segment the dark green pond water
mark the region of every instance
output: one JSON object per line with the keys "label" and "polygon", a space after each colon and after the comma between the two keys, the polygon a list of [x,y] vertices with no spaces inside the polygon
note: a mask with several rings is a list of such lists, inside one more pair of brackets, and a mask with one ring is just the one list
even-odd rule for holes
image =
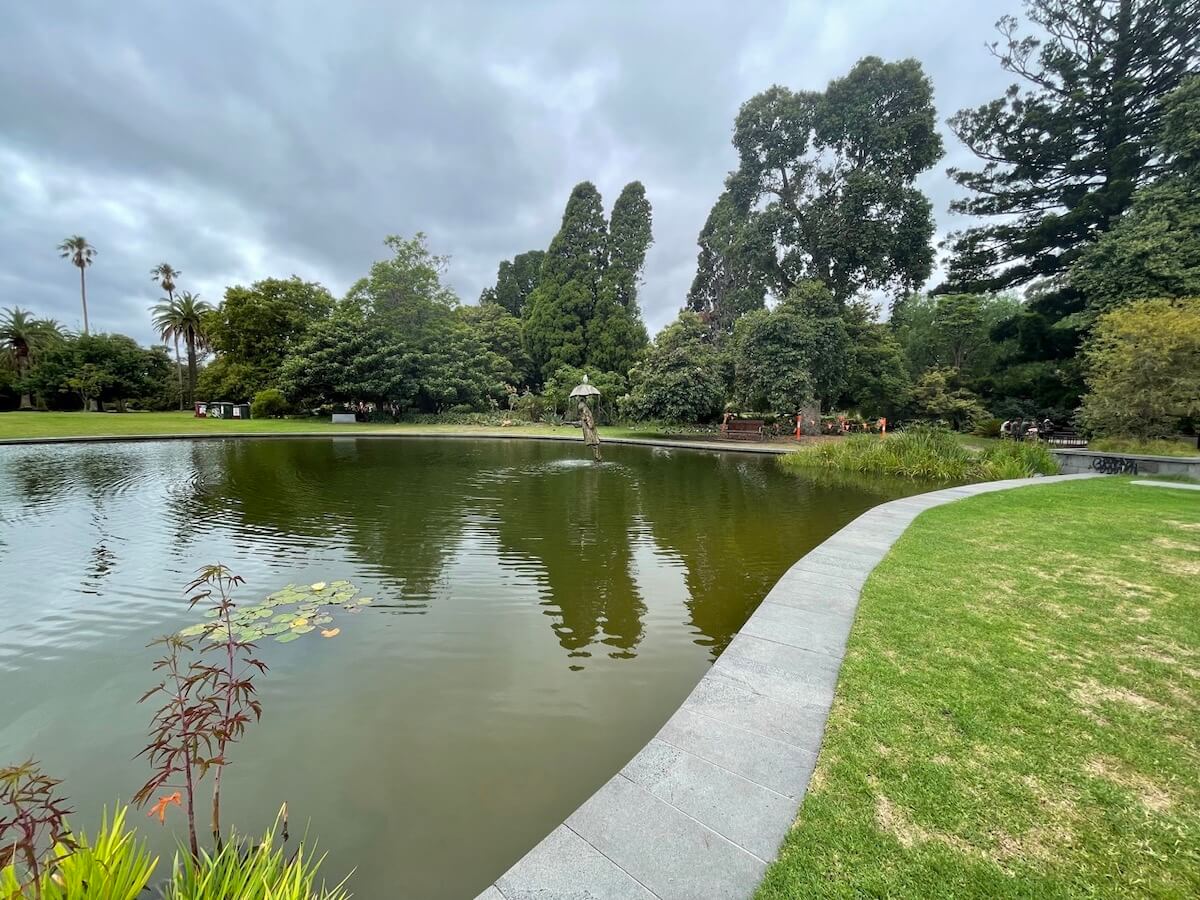
{"label": "dark green pond water", "polygon": [[[259,682],[265,717],[232,752],[223,801],[227,820],[254,832],[269,826],[282,800],[289,801],[293,835],[309,822],[335,878],[355,868],[351,886],[359,897],[472,898],[621,767],[668,718],[777,579],[798,557],[864,510],[893,495],[888,489],[820,486],[783,473],[771,457],[609,445],[603,466],[593,466],[581,445],[519,441],[336,439],[0,447],[0,764],[35,756],[65,785],[80,824],[92,825],[103,806],[129,797],[149,774],[139,759],[150,711],[134,702],[153,680],[147,641],[197,621],[181,597],[199,565],[222,561],[247,580],[238,597],[249,605],[287,584],[347,579],[376,599],[359,613],[338,616],[338,637],[261,642],[259,654],[271,669]],[[174,833],[137,814],[156,849],[170,853]]]}

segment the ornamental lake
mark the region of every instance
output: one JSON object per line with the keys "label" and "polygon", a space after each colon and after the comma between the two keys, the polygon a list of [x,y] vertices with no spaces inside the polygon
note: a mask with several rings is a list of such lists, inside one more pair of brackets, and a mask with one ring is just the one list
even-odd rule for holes
{"label": "ornamental lake", "polygon": [[[606,444],[604,464],[594,466],[582,444],[480,439],[350,438],[185,441],[0,447],[0,765],[35,757],[64,784],[77,826],[94,827],[104,806],[128,799],[150,773],[139,752],[152,710],[135,702],[152,683],[150,639],[204,621],[181,594],[199,566],[220,561],[247,580],[234,598],[252,608],[289,585],[353,583],[356,600],[318,606],[319,627],[281,643],[280,610],[312,610],[311,597],[260,613],[258,654],[271,668],[258,682],[265,715],[231,751],[223,796],[224,819],[245,831],[262,832],[287,800],[293,841],[306,830],[328,856],[323,871],[332,882],[354,869],[349,888],[360,897],[462,898],[481,891],[626,763],[669,717],[776,581],[794,561],[867,508],[920,487],[808,481],[783,472],[769,456]],[[174,810],[166,828],[137,812],[131,817],[167,864],[183,818]]]}

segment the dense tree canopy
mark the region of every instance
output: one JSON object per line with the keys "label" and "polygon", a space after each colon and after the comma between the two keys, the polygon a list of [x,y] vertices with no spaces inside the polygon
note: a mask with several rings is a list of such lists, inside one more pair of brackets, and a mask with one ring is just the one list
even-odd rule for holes
{"label": "dense tree canopy", "polygon": [[816,402],[828,408],[846,389],[846,360],[850,350],[849,332],[834,297],[826,287],[818,282],[802,282],[775,309],[750,312],[738,321],[733,339],[734,393],[746,409],[767,411],[790,417]]}
{"label": "dense tree canopy", "polygon": [[769,274],[775,266],[775,246],[771,235],[760,218],[750,219],[747,200],[727,189],[719,197],[709,214],[698,239],[700,250],[697,261],[697,271],[687,297],[687,307],[696,312],[719,334],[730,334],[737,319],[746,313],[763,307],[770,282]]}
{"label": "dense tree canopy", "polygon": [[1200,76],[1194,76],[1163,101],[1164,119],[1159,148],[1164,164],[1171,168],[1159,181],[1136,190],[1131,207],[1115,226],[1085,250],[1071,271],[1071,285],[1085,298],[1091,312],[1103,311],[1134,299],[1200,296],[1200,94]]}
{"label": "dense tree canopy", "polygon": [[1183,416],[1200,416],[1200,298],[1143,300],[1114,309],[1100,316],[1086,350],[1088,392],[1080,414],[1089,428],[1103,434],[1153,438],[1173,433]]}
{"label": "dense tree canopy", "polygon": [[725,366],[712,342],[708,327],[696,312],[683,311],[677,319],[658,334],[643,360],[631,373],[632,389],[624,407],[626,413],[636,419],[647,419],[671,422],[704,422],[720,416],[727,390],[722,375]]}
{"label": "dense tree canopy", "polygon": [[942,143],[936,128],[931,85],[915,59],[889,63],[867,56],[823,92],[798,91],[776,85],[744,103],[737,117],[733,141],[740,163],[728,181],[732,212],[743,210],[751,236],[734,241],[756,251],[763,235],[770,235],[776,253],[754,255],[771,290],[781,297],[803,280],[820,280],[842,303],[861,290],[914,288],[925,281],[931,268],[932,205],[913,182],[942,156]]}
{"label": "dense tree canopy", "polygon": [[531,295],[525,311],[525,345],[537,373],[546,380],[561,366],[584,367],[605,371],[628,371],[647,340],[637,304],[637,288],[651,236],[651,210],[641,183],[627,184],[614,207],[612,230],[605,219],[600,195],[593,184],[585,181],[574,188],[565,209],[560,229],[553,239],[543,261],[539,284]]}
{"label": "dense tree canopy", "polygon": [[952,204],[951,210],[974,216],[996,217],[998,221],[968,229],[954,237],[950,283],[962,290],[992,290],[1061,274],[1078,256],[1080,250],[1115,223],[1130,204],[1136,189],[1162,175],[1163,164],[1154,151],[1165,98],[1197,64],[1200,49],[1200,5],[1193,0],[1026,0],[1027,16],[1039,27],[1040,35],[1021,36],[1016,18],[1005,15],[997,25],[1002,39],[991,47],[1004,69],[1020,79],[1000,98],[956,114],[949,122],[956,135],[985,163],[980,170],[951,170],[952,177],[973,195]]}
{"label": "dense tree canopy", "polygon": [[277,387],[279,369],[284,359],[314,323],[329,316],[334,306],[334,298],[324,286],[294,277],[286,279],[267,278],[248,286],[236,285],[227,288],[221,305],[206,317],[205,328],[209,344],[218,356],[205,369],[199,380],[199,392],[208,399],[249,398],[270,387]]}
{"label": "dense tree canopy", "polygon": [[142,348],[130,337],[114,334],[92,334],[61,341],[47,351],[27,379],[28,387],[55,408],[87,407],[92,402],[102,405],[111,403],[122,409],[133,399],[165,409],[171,402],[166,390],[173,376],[171,360],[165,347]]}
{"label": "dense tree canopy", "polygon": [[499,264],[495,286],[484,289],[480,298],[480,305],[497,304],[516,317],[521,317],[524,313],[529,297],[540,281],[541,269],[545,254],[543,250],[533,250],[518,255],[511,260],[504,260]]}
{"label": "dense tree canopy", "polygon": [[565,208],[560,229],[552,241],[543,264],[540,282],[530,297],[526,314],[525,337],[527,350],[541,377],[549,377],[562,365],[582,366],[587,359],[586,327],[594,308],[607,260],[607,231],[600,194],[591,182],[582,182],[574,188]]}

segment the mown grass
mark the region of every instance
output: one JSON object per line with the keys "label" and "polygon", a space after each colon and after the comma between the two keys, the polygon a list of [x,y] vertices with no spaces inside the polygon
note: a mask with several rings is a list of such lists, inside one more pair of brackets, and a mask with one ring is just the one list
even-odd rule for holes
{"label": "mown grass", "polygon": [[1200,506],[1194,493],[1135,486],[1120,477],[1036,486],[975,497],[926,512],[911,526],[865,585],[813,781],[793,829],[760,889],[759,900],[803,897],[1010,898],[1200,897],[1200,622],[1196,586],[1200,568]]}
{"label": "mown grass", "polygon": [[1186,440],[1142,440],[1110,437],[1092,439],[1088,445],[1089,449],[1117,453],[1140,454],[1148,455],[1193,457],[1200,456],[1200,451],[1194,438]]}
{"label": "mown grass", "polygon": [[863,434],[849,436],[839,441],[822,443],[803,448],[781,460],[783,466],[796,471],[830,469],[859,474],[892,476],[941,482],[958,482],[991,480],[1057,473],[1059,468],[1052,455],[1045,447],[1031,443],[997,442],[979,451],[964,445],[955,434],[945,430],[915,427],[886,437]]}
{"label": "mown grass", "polygon": [[[93,437],[181,434],[205,435],[210,434],[371,433],[456,434],[508,434],[578,436],[578,429],[538,424],[519,423],[509,427],[453,424],[367,424],[333,425],[328,418],[230,420],[196,418],[189,412],[90,413],[86,412],[0,412],[0,438]],[[628,436],[634,433],[627,428],[602,427],[601,435]]]}

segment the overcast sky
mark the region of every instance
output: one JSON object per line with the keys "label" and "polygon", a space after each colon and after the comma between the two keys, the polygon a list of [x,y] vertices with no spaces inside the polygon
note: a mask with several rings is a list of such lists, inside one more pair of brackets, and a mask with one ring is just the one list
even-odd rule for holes
{"label": "overcast sky", "polygon": [[[91,328],[153,340],[147,308],[159,295],[147,272],[164,260],[184,271],[180,285],[215,303],[228,284],[293,274],[322,281],[339,295],[383,253],[383,236],[426,231],[433,251],[452,256],[448,280],[465,302],[474,302],[502,259],[549,243],[572,185],[592,179],[609,205],[625,182],[640,178],[653,205],[655,242],[649,254],[640,304],[652,333],[675,316],[695,272],[696,236],[736,157],[729,141],[738,104],[773,83],[818,90],[864,55],[919,59],[932,79],[939,118],[997,96],[1009,80],[984,48],[1001,13],[1019,11],[1017,2],[846,0],[839,2],[454,2],[320,2],[108,0],[6,3],[0,37],[0,308],[21,305],[78,330],[81,324],[77,273],[54,249],[64,236],[81,233],[99,250],[88,276]],[[970,162],[964,148],[946,131],[947,157],[921,181],[935,204],[940,233],[961,226],[945,210],[955,190],[944,174],[947,165]]]}

